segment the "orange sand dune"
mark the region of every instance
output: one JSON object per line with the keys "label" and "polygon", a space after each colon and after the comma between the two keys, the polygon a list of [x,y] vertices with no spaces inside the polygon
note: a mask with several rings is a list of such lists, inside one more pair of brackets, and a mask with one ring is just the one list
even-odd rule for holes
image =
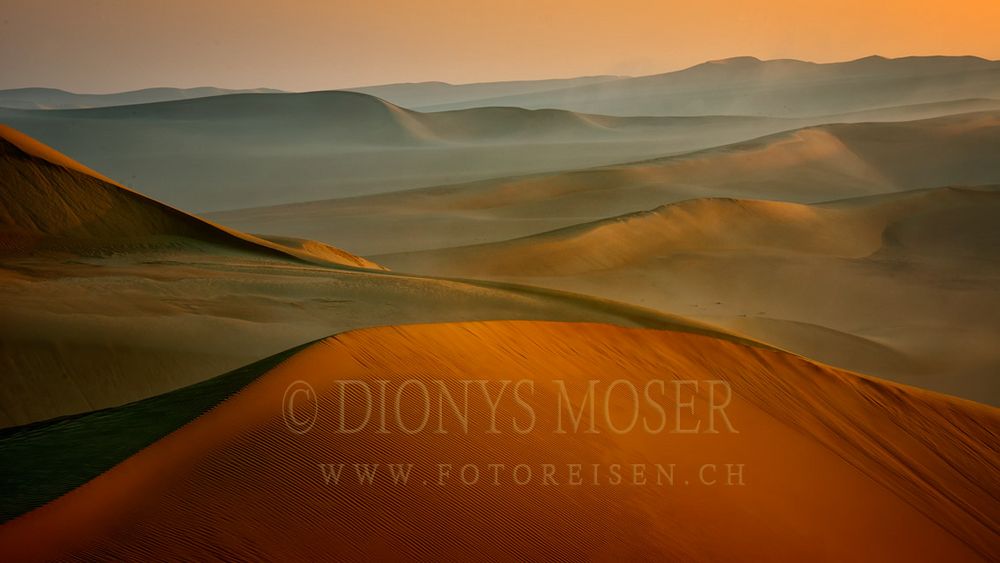
{"label": "orange sand dune", "polygon": [[994,256],[1000,242],[1000,188],[995,186],[919,190],[810,205],[772,201],[709,198],[684,201],[641,212],[491,244],[373,257],[393,269],[432,275],[501,279],[601,296],[702,320],[834,365],[996,405],[1000,403],[996,374],[1000,366],[1000,353],[988,343],[1000,339],[1000,319],[984,312],[1000,307],[1000,265]]}
{"label": "orange sand dune", "polygon": [[[1000,488],[997,444],[1000,416],[998,410],[825,367],[796,356],[699,335],[598,325],[536,322],[493,322],[376,328],[333,336],[286,360],[227,401],[71,493],[0,527],[0,553],[13,560],[74,559],[187,559],[208,554],[223,559],[359,559],[596,560],[969,561],[1000,558]],[[487,433],[486,403],[471,401],[471,431],[465,434],[447,417],[446,432],[338,434],[337,381],[349,379],[398,386],[404,380],[533,380],[536,425],[526,434],[511,432],[512,420],[526,421],[516,402],[499,402],[500,433]],[[736,432],[684,434],[634,432],[553,433],[558,379],[580,394],[587,380],[609,381],[620,378],[639,386],[651,380],[726,380],[734,392],[725,413]],[[644,486],[630,472],[627,484],[593,484],[585,468],[582,485],[571,485],[562,469],[550,485],[536,474],[541,464],[677,464],[674,485],[649,477]],[[319,415],[309,433],[292,434],[281,417],[284,392],[298,379],[314,387]],[[360,485],[348,466],[342,479],[326,485],[319,463],[415,463],[406,486],[378,474],[372,485]],[[458,476],[463,463],[535,466],[535,479],[517,486],[507,472],[463,486]],[[743,485],[710,485],[696,476],[702,465],[743,464]],[[619,422],[630,413],[625,395],[616,395],[608,410]],[[438,487],[438,464],[455,464],[450,480]],[[685,428],[706,417],[700,407],[679,420]],[[403,393],[403,405],[415,405],[418,393]],[[361,407],[354,396],[347,412],[354,417]]]}
{"label": "orange sand dune", "polygon": [[0,125],[0,177],[5,188],[0,194],[0,248],[8,251],[25,252],[48,249],[80,249],[114,251],[135,248],[211,245],[316,263],[382,269],[377,264],[321,243],[282,245],[222,227],[162,204],[133,191],[11,128]]}

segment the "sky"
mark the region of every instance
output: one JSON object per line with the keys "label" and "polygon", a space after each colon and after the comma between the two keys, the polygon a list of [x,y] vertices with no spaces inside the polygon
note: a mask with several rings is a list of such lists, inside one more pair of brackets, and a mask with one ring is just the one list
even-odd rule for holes
{"label": "sky", "polygon": [[364,0],[0,0],[0,88],[41,86],[96,93],[158,86],[247,88],[266,87],[300,91],[431,80],[458,83],[608,74],[637,75],[667,72],[709,60],[746,55],[762,58],[794,58],[819,62],[850,60],[874,54],[891,57],[928,54],[973,55],[1000,60],[1000,43],[995,28],[1000,19],[1000,0],[685,0]]}

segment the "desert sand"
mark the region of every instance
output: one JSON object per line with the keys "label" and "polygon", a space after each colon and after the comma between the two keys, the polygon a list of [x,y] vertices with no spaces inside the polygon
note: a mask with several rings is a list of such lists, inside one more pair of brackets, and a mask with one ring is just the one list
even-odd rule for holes
{"label": "desert sand", "polygon": [[[142,449],[119,452],[123,461],[83,486],[0,527],[0,550],[16,559],[184,559],[207,551],[229,559],[287,558],[352,560],[377,557],[432,559],[492,558],[577,559],[611,558],[903,561],[922,560],[970,561],[997,558],[996,480],[981,477],[997,473],[995,437],[1000,424],[996,409],[832,369],[789,354],[698,335],[587,324],[508,322],[389,327],[352,332],[325,339],[266,370],[232,397]],[[534,411],[543,425],[557,417],[556,379],[581,384],[589,379],[626,378],[639,384],[652,379],[727,380],[734,396],[726,412],[739,434],[599,433],[484,433],[482,425],[465,434],[449,420],[446,433],[336,434],[333,388],[337,380],[456,380],[472,375],[487,380],[527,378],[535,382]],[[565,482],[498,486],[486,478],[469,485],[436,486],[436,463],[526,465],[611,462],[677,464],[674,485],[570,485]],[[279,406],[283,393],[295,380],[307,380],[319,398],[319,417],[310,432],[297,436],[286,428]],[[414,463],[412,479],[402,486],[381,475],[365,486],[345,475],[330,485],[325,482],[318,463]],[[691,467],[707,460],[747,464],[742,487],[692,484]],[[69,422],[40,428],[21,438],[24,449],[74,430]],[[151,405],[141,402],[105,413],[104,419],[124,418]],[[625,398],[609,403],[611,416],[628,416],[629,402]],[[521,415],[515,403],[500,402],[500,421]],[[472,418],[485,425],[484,406],[474,402]],[[27,463],[26,475],[52,466]],[[69,447],[60,454],[71,460],[77,454]],[[96,423],[84,415],[76,427]]]}
{"label": "desert sand", "polygon": [[[416,83],[301,94],[165,88],[94,96],[43,89],[1,91],[0,152],[0,560],[383,559],[453,560],[990,561],[1000,559],[1000,389],[997,385],[1000,295],[1000,62],[971,57],[871,57],[832,65],[739,56],[667,74],[472,84]],[[627,395],[614,395],[590,414],[594,430],[562,432],[561,390],[609,392],[612,381],[647,390],[662,383],[662,430],[649,431],[649,405],[626,432],[614,428],[634,413]],[[366,416],[364,395],[335,396],[347,384],[399,388],[392,430],[336,431],[344,416]],[[433,424],[409,432],[404,421],[419,423],[421,388],[458,390],[472,378],[487,394],[450,416],[440,396]],[[318,414],[303,429],[287,393],[305,384]],[[531,397],[490,402],[488,390],[504,381],[527,382]],[[367,485],[355,464],[379,464]],[[694,384],[689,411],[680,385]]]}

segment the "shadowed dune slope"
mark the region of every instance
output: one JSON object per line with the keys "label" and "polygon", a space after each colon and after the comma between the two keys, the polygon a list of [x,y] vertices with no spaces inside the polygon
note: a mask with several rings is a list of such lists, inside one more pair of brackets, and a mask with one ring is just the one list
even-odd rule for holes
{"label": "shadowed dune slope", "polygon": [[825,362],[988,403],[1000,405],[1000,387],[995,383],[1000,357],[990,343],[1000,337],[1000,324],[994,312],[1000,305],[1000,265],[994,253],[1000,242],[1000,187],[929,189],[808,205],[787,202],[723,199],[688,200],[645,211],[498,243],[374,257],[392,268],[426,274],[494,278],[597,295],[704,320]]}
{"label": "shadowed dune slope", "polygon": [[138,247],[210,245],[313,262],[372,268],[382,268],[372,262],[324,244],[296,242],[286,246],[224,228],[157,202],[133,191],[93,171],[40,143],[8,127],[0,126],[0,176],[4,185],[0,197],[0,247],[9,252],[29,252],[43,250],[120,251]]}
{"label": "shadowed dune slope", "polygon": [[1000,111],[964,114],[910,122],[841,124],[812,127],[678,156],[626,164],[429,188],[363,197],[213,213],[210,217],[246,230],[339,241],[365,256],[499,241],[637,211],[691,198],[718,197],[770,199],[808,203],[945,185],[972,185],[1000,183]]}
{"label": "shadowed dune slope", "polygon": [[308,345],[302,345],[208,380],[121,406],[65,416],[0,430],[0,484],[4,492],[0,500],[0,522],[4,522],[49,502],[92,479],[148,445],[201,415],[241,389],[266,371]]}
{"label": "shadowed dune slope", "polygon": [[[997,447],[1000,417],[995,409],[832,369],[795,356],[697,335],[586,324],[499,322],[389,327],[352,332],[324,340],[288,358],[229,399],[72,492],[0,527],[0,550],[18,560],[61,558],[106,559],[184,559],[203,549],[227,559],[287,558],[348,560],[393,557],[429,559],[600,559],[627,556],[682,560],[766,559],[771,560],[969,561],[998,558]],[[526,397],[537,417],[532,432],[490,434],[485,399],[470,398],[470,431],[465,434],[445,410],[442,432],[336,434],[339,412],[336,382],[386,380],[393,390],[404,380],[441,381],[448,387],[470,377],[489,381],[531,379],[535,390]],[[727,380],[733,388],[726,416],[738,433],[684,434],[634,432],[591,434],[552,432],[558,412],[558,379],[578,398],[590,380],[624,379],[640,386],[653,379]],[[307,434],[292,434],[282,420],[281,397],[295,380],[307,381],[316,392],[319,417]],[[673,486],[650,468],[645,485],[609,485],[606,473],[592,486],[589,467],[619,463],[630,481],[629,463],[676,464]],[[533,467],[533,478],[518,486],[506,470],[463,486],[458,473],[463,464]],[[696,480],[699,466],[714,463],[743,463],[743,486],[710,486]],[[377,472],[371,485],[359,483],[352,464],[414,464],[405,485]],[[514,420],[525,423],[525,411],[516,401],[500,399],[496,412],[500,426],[509,430]],[[608,401],[608,412],[614,421],[627,420],[632,407],[626,393]],[[584,485],[570,485],[564,464],[584,464]],[[321,464],[348,464],[337,481],[325,482]],[[447,484],[438,487],[436,463],[455,464]],[[419,392],[400,395],[407,409],[421,403]],[[358,395],[351,397],[348,421],[363,411]],[[542,463],[555,465],[554,483],[542,481]],[[689,428],[704,412],[684,413],[680,424]],[[444,540],[428,544],[429,534]]]}
{"label": "shadowed dune slope", "polygon": [[1000,94],[1000,62],[973,57],[906,57],[894,59],[873,56],[852,61],[822,64],[787,59],[762,61],[753,57],[739,57],[708,62],[675,72],[574,86],[546,91],[435,105],[421,108],[435,110],[477,106],[513,106],[529,108],[557,108],[583,112],[616,115],[677,115],[724,114],[786,116],[811,116],[864,110],[895,105],[925,103],[980,97],[995,98]]}

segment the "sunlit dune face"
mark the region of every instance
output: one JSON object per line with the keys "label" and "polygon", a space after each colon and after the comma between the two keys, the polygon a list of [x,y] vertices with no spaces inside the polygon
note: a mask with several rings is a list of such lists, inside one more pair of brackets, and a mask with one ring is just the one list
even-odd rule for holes
{"label": "sunlit dune face", "polygon": [[[626,558],[815,560],[970,560],[993,549],[989,527],[974,516],[990,502],[961,466],[988,447],[983,429],[998,427],[995,411],[870,381],[786,354],[695,335],[590,325],[527,322],[412,326],[365,330],[329,339],[287,360],[230,400],[76,491],[0,528],[0,548],[16,557],[22,549],[39,557],[183,559],[206,546],[237,559],[265,557],[358,559],[362,557],[584,559]],[[355,474],[352,464],[415,464],[406,486],[386,475],[364,485]],[[596,419],[585,414],[577,428],[558,398],[577,399],[595,379]],[[659,410],[633,400],[627,388],[644,389],[650,381],[664,381],[666,393],[652,392]],[[436,409],[442,386],[468,408],[468,432],[449,402]],[[462,379],[486,380],[489,393],[462,400]],[[530,381],[531,391],[499,389],[503,381]],[[730,390],[712,399],[712,381],[725,381]],[[343,463],[347,468],[332,482],[331,466]],[[657,466],[677,466],[671,482]],[[361,387],[372,391],[371,419]],[[928,487],[951,492],[949,497],[927,494]],[[628,427],[639,403],[639,427]],[[616,483],[609,465],[621,463]],[[531,418],[516,394],[533,406]],[[871,441],[875,427],[885,441]],[[734,474],[726,464],[744,464]]]}

